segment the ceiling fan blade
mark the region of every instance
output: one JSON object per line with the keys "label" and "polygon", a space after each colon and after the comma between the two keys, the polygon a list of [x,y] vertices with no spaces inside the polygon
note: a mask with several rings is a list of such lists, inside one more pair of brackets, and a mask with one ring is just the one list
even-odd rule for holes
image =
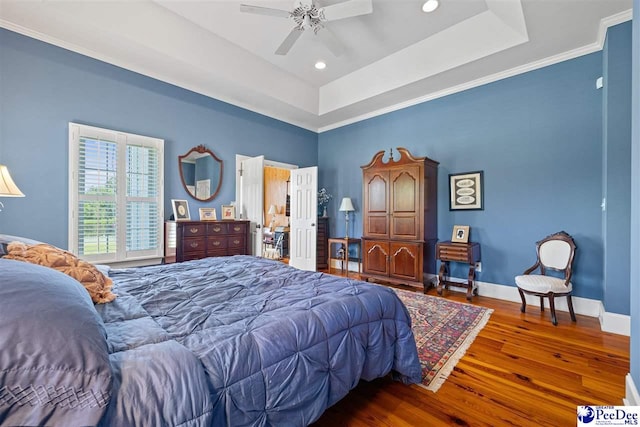
{"label": "ceiling fan blade", "polygon": [[341,56],[344,52],[344,47],[342,44],[333,34],[328,28],[325,27],[321,29],[316,34],[331,52],[337,57]]}
{"label": "ceiling fan blade", "polygon": [[302,34],[304,32],[296,27],[295,26],[292,30],[275,52],[275,54],[280,55],[286,55],[298,39]]}
{"label": "ceiling fan blade", "polygon": [[322,20],[327,21],[331,21],[372,13],[372,0],[349,0],[344,2],[330,5],[320,9]]}
{"label": "ceiling fan blade", "polygon": [[251,5],[241,4],[240,7],[240,11],[242,12],[279,17],[288,18],[291,16],[291,12],[279,9],[269,8]]}

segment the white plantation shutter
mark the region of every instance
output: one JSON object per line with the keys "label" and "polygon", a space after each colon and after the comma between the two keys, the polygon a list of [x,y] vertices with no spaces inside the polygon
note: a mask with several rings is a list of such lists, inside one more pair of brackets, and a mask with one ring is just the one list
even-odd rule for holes
{"label": "white plantation shutter", "polygon": [[69,128],[70,152],[70,192],[69,249],[84,259],[94,262],[118,262],[162,257],[163,250],[163,140],[70,123]]}

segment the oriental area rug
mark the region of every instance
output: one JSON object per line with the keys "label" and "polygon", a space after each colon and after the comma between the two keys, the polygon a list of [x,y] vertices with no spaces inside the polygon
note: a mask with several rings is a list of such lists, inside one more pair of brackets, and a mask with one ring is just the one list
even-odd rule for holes
{"label": "oriental area rug", "polygon": [[412,328],[415,338],[422,369],[422,386],[427,389],[436,392],[452,371],[480,331],[486,324],[493,310],[479,306],[451,301],[440,297],[430,296],[417,292],[394,289],[397,294],[409,311],[412,321]]}

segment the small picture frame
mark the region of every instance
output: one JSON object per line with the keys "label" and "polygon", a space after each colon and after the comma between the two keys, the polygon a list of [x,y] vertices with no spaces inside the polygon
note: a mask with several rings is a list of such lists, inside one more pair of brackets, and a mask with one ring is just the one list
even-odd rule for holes
{"label": "small picture frame", "polygon": [[451,241],[454,243],[468,243],[469,239],[470,230],[470,226],[464,225],[454,225],[453,230]]}
{"label": "small picture frame", "polygon": [[222,205],[221,216],[222,216],[221,220],[234,220],[235,218],[235,206],[231,205]]}
{"label": "small picture frame", "polygon": [[185,221],[190,220],[190,215],[189,208],[187,200],[171,199],[174,217],[175,221]]}
{"label": "small picture frame", "polygon": [[477,171],[459,174],[449,174],[450,203],[449,210],[483,210],[483,171]]}
{"label": "small picture frame", "polygon": [[203,221],[212,221],[217,220],[216,208],[199,208],[199,212],[200,220]]}

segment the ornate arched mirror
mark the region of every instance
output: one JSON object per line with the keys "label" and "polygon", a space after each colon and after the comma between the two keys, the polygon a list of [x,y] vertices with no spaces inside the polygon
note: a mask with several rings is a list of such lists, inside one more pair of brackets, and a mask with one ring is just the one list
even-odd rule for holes
{"label": "ornate arched mirror", "polygon": [[201,201],[210,201],[214,199],[221,188],[223,172],[223,162],[211,151],[202,145],[193,148],[184,155],[179,156],[179,167],[181,179],[185,190],[195,199]]}

